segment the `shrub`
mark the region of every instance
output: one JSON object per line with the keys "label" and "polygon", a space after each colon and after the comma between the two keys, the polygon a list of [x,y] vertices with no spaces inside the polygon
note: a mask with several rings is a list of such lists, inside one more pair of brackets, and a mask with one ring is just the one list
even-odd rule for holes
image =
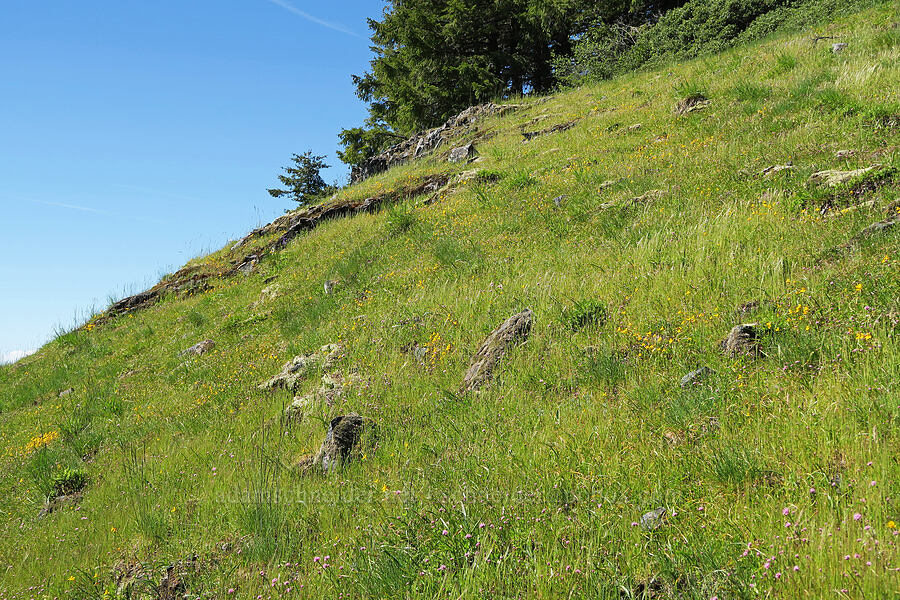
{"label": "shrub", "polygon": [[417,224],[417,218],[412,209],[405,205],[393,205],[387,211],[387,229],[388,233],[391,237],[408,232]]}
{"label": "shrub", "polygon": [[52,478],[52,491],[54,496],[65,496],[80,491],[86,486],[88,479],[86,472],[80,468],[66,468]]}
{"label": "shrub", "polygon": [[792,55],[782,52],[781,52],[776,55],[775,64],[773,71],[775,75],[783,74],[795,69],[798,60]]}
{"label": "shrub", "polygon": [[577,301],[571,306],[565,308],[561,311],[560,320],[566,327],[573,331],[577,331],[591,325],[602,325],[606,322],[608,315],[608,311],[603,303],[590,299],[581,301]]}
{"label": "shrub", "polygon": [[[720,52],[739,43],[757,40],[780,30],[795,30],[820,23],[840,13],[846,14],[864,7],[878,4],[879,0],[691,0],[663,14],[659,20],[636,27],[619,24],[598,24],[577,40],[570,54],[556,57],[553,64],[558,81],[565,86],[573,86],[585,81],[605,79],[631,70],[675,60],[682,60]],[[776,69],[790,70],[795,64],[793,57],[779,57]],[[889,48],[897,41],[888,34],[881,43]]]}

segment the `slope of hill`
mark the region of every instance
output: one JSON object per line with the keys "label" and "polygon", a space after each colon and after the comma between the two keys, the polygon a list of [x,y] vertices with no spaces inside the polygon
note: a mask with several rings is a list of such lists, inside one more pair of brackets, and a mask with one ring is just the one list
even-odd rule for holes
{"label": "slope of hill", "polygon": [[[522,99],[508,112],[480,120],[430,155],[349,187],[318,212],[293,215],[164,279],[151,299],[125,303],[0,372],[0,600],[49,597],[268,598],[442,597],[895,598],[899,587],[900,453],[900,236],[900,31],[895,2],[815,30],[541,99]],[[482,386],[462,385],[470,360],[491,330],[527,308],[505,353],[481,371]],[[479,157],[473,164],[447,163],[448,150],[473,140]],[[351,446],[346,456],[321,446],[330,423]],[[282,382],[260,387],[298,355]],[[341,462],[323,475],[323,455]],[[187,354],[182,351],[206,339],[214,342]]]}

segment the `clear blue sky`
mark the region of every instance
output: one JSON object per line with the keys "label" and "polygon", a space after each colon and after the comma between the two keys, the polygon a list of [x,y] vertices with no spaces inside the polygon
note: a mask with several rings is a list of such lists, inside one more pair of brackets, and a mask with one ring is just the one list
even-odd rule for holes
{"label": "clear blue sky", "polygon": [[152,2],[4,0],[0,26],[0,228],[6,249],[0,261],[0,360],[11,352],[35,349],[48,340],[57,325],[70,325],[92,307],[105,308],[110,297],[141,291],[194,256],[214,249],[284,212],[291,201],[272,199],[266,192],[292,153],[311,149],[329,157],[328,181],[347,176],[335,155],[338,130],[363,123],[365,108],[354,95],[349,75],[366,70],[370,56],[366,18],[382,15],[383,2],[358,0],[324,3],[301,0],[157,0]]}

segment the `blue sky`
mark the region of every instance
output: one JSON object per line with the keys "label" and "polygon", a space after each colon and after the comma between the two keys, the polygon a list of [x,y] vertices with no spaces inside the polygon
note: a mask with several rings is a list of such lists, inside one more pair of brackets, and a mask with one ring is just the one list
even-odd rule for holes
{"label": "blue sky", "polygon": [[6,248],[0,260],[0,359],[41,346],[59,326],[71,325],[93,308],[105,308],[110,298],[142,290],[192,257],[211,250],[282,213],[291,201],[272,199],[266,192],[292,153],[310,149],[329,156],[328,182],[347,176],[335,154],[338,130],[363,123],[366,107],[355,97],[349,75],[366,70],[370,56],[366,18],[382,15],[383,2],[355,0],[327,3],[298,0],[159,0],[151,2],[5,0],[0,25],[0,228]]}

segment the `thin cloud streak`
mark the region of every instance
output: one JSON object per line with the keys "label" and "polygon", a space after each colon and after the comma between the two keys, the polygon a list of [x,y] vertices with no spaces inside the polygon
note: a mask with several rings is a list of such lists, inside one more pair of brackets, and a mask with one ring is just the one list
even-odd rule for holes
{"label": "thin cloud streak", "polygon": [[79,211],[108,216],[109,217],[118,218],[133,222],[158,225],[169,225],[170,222],[140,215],[126,215],[96,208],[78,205],[29,198],[15,197],[15,201],[22,201],[30,203]]}
{"label": "thin cloud streak", "polygon": [[361,37],[356,33],[340,25],[329,22],[314,16],[304,11],[297,8],[285,0],[268,0],[272,3],[309,21],[319,25],[357,38]]}
{"label": "thin cloud streak", "polygon": [[48,201],[26,198],[25,201],[33,203],[70,209],[85,212],[89,212],[99,214],[111,214],[106,211],[99,209],[77,205]]}
{"label": "thin cloud streak", "polygon": [[208,203],[208,200],[206,200],[190,196],[181,195],[144,187],[127,184],[123,184],[113,183],[112,186],[122,189],[135,191],[154,196],[158,196],[172,199],[188,201],[200,204]]}

